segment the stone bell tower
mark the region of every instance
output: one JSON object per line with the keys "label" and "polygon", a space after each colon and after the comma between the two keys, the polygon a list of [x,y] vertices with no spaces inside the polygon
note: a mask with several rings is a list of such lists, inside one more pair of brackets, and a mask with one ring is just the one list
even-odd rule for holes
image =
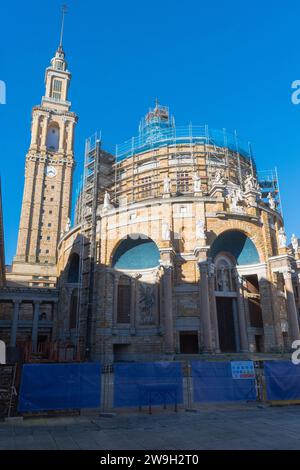
{"label": "stone bell tower", "polygon": [[18,239],[17,251],[13,264],[12,273],[8,275],[8,280],[28,285],[53,286],[56,281],[56,271],[57,249],[59,240],[69,222],[71,204],[72,178],[74,166],[74,130],[77,120],[77,115],[70,111],[71,104],[68,100],[68,93],[71,77],[65,58],[65,53],[62,46],[62,33],[60,44],[45,74],[45,94],[40,105],[34,107],[32,112],[31,141],[29,149],[26,156],[24,189]]}

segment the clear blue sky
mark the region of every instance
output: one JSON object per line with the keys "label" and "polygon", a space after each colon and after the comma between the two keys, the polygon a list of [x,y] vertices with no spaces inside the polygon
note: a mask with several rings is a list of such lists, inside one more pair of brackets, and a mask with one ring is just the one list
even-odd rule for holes
{"label": "clear blue sky", "polygon": [[[291,104],[291,83],[300,77],[300,44],[299,29],[300,5],[297,0],[285,2],[274,0],[213,0],[153,0],[149,2],[136,1],[70,0],[66,23],[64,45],[70,70],[73,75],[71,90],[72,108],[79,116],[76,138],[76,164],[75,187],[81,172],[85,138],[97,130],[102,130],[104,145],[112,146],[136,134],[139,120],[157,96],[161,104],[169,105],[179,126],[190,122],[228,129],[237,129],[240,135],[253,143],[258,169],[278,167],[286,226],[289,237],[293,231],[300,235],[299,199],[300,175],[300,107]],[[30,142],[31,106],[39,104],[44,91],[44,72],[58,44],[61,1],[16,0],[1,2],[0,46],[1,50],[0,77],[7,85],[7,105],[0,105],[0,149],[6,247],[6,261],[10,263],[15,252],[24,178],[24,158]]]}

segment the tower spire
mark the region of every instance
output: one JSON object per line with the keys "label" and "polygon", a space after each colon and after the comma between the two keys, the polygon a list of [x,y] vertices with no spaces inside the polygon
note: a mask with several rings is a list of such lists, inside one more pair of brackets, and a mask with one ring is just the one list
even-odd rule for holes
{"label": "tower spire", "polygon": [[62,14],[61,27],[60,37],[59,50],[62,50],[63,35],[64,31],[64,25],[65,15],[67,12],[68,11],[67,6],[65,3],[63,6],[62,4],[61,10]]}

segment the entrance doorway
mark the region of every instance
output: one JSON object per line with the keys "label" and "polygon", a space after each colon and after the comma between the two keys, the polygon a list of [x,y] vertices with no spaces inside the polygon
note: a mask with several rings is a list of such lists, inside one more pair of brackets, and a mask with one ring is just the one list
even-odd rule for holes
{"label": "entrance doorway", "polygon": [[185,354],[198,354],[199,352],[198,339],[198,332],[196,331],[183,331],[185,332],[180,332],[180,353]]}
{"label": "entrance doorway", "polygon": [[221,352],[236,352],[237,348],[235,334],[234,314],[233,307],[233,298],[228,298],[220,297],[216,299],[217,305],[217,313],[218,323],[219,339]]}
{"label": "entrance doorway", "polygon": [[132,361],[131,346],[130,344],[114,344],[113,347],[114,358],[114,362],[121,362]]}

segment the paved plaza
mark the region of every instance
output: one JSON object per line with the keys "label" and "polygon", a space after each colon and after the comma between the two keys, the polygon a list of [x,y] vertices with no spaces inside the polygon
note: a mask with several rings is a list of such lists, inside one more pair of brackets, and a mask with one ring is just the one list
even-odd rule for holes
{"label": "paved plaza", "polygon": [[28,449],[47,450],[164,450],[259,449],[300,449],[300,406],[275,407],[261,406],[257,404],[243,405],[203,406],[195,412],[180,411],[176,413],[170,410],[165,411],[157,410],[151,415],[144,412],[119,413],[112,417],[102,417],[97,413],[85,416],[45,418],[26,418],[23,422],[14,424],[0,423],[0,450]]}

